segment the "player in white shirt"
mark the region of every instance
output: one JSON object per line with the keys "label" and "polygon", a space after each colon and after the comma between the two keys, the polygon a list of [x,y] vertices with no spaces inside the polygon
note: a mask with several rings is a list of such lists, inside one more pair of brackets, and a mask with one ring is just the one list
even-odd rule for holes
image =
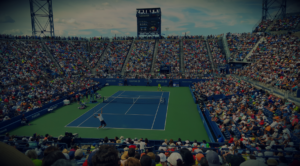
{"label": "player in white shirt", "polygon": [[[103,117],[102,117],[102,114],[103,114],[103,108],[101,108],[101,113],[100,114],[98,114],[98,116],[96,116],[94,115],[95,118],[98,118],[100,122],[100,126],[97,129],[101,128],[101,127],[104,128],[106,126],[106,124]],[[104,125],[104,126],[103,125]],[[103,127],[102,126],[103,126]]]}

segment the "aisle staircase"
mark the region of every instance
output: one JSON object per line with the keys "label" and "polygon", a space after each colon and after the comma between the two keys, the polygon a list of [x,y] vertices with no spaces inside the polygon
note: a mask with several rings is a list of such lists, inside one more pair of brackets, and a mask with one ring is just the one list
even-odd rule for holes
{"label": "aisle staircase", "polygon": [[296,92],[291,93],[291,92],[286,90],[280,89],[274,87],[269,84],[265,84],[265,83],[254,80],[252,78],[244,77],[245,76],[241,77],[236,75],[230,74],[232,75],[227,75],[227,77],[232,76],[236,78],[241,79],[249,83],[250,83],[258,89],[261,89],[277,96],[281,98],[284,98],[290,100],[296,104],[296,105],[300,105],[300,99],[296,97]]}
{"label": "aisle staircase", "polygon": [[184,61],[183,45],[183,39],[180,39],[180,70],[183,74],[185,72]]}
{"label": "aisle staircase", "polygon": [[230,53],[227,41],[226,36],[226,34],[224,34],[222,38],[223,46],[226,56],[227,63],[228,62],[230,62]]}
{"label": "aisle staircase", "polygon": [[206,40],[205,43],[206,43],[207,51],[209,56],[210,62],[211,62],[213,71],[217,70],[217,69],[212,57],[210,47],[208,43],[208,40]]}
{"label": "aisle staircase", "polygon": [[265,32],[270,32],[272,27],[275,23],[277,19],[274,19],[272,23],[268,26]]}
{"label": "aisle staircase", "polygon": [[154,68],[155,64],[158,51],[158,49],[159,39],[155,39],[155,46],[154,50],[152,63],[151,68],[151,73],[153,76],[154,72]]}
{"label": "aisle staircase", "polygon": [[59,63],[56,59],[55,56],[54,58],[50,51],[48,47],[44,42],[44,40],[41,40],[41,44],[46,53],[47,56],[52,60],[59,70],[59,71],[64,73],[64,72]]}
{"label": "aisle staircase", "polygon": [[91,68],[83,57],[82,56],[81,57],[79,53],[72,42],[73,41],[69,41],[70,45],[72,46],[74,51],[76,54],[75,54],[77,58],[79,58],[86,67],[91,71],[92,69]]}
{"label": "aisle staircase", "polygon": [[101,55],[97,63],[96,64],[94,69],[92,69],[92,73],[95,74],[96,74],[96,69],[97,69],[104,58],[104,56],[109,48],[111,44],[111,42],[108,42],[108,44],[106,48]]}
{"label": "aisle staircase", "polygon": [[243,60],[243,62],[248,62],[247,59],[248,58],[253,54],[253,51],[257,49],[258,45],[264,41],[266,40],[264,39],[266,38],[262,37],[260,39],[251,50]]}
{"label": "aisle staircase", "polygon": [[134,48],[135,39],[133,39],[129,50],[127,54],[126,58],[123,64],[121,73],[122,73],[123,76],[126,71],[126,65],[128,62],[131,56],[132,49]]}

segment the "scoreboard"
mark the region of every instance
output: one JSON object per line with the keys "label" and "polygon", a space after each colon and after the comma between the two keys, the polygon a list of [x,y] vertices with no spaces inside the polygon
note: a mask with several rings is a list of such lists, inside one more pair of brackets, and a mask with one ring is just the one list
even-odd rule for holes
{"label": "scoreboard", "polygon": [[138,38],[140,35],[157,35],[161,36],[161,12],[160,8],[139,8],[141,9],[137,9],[137,15],[136,13],[137,19],[137,34]]}

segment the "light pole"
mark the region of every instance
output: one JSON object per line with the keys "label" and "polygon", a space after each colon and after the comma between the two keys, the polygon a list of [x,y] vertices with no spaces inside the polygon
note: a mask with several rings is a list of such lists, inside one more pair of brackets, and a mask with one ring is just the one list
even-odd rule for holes
{"label": "light pole", "polygon": [[169,29],[169,27],[164,28],[166,29],[166,35],[168,38],[168,33],[167,33]]}

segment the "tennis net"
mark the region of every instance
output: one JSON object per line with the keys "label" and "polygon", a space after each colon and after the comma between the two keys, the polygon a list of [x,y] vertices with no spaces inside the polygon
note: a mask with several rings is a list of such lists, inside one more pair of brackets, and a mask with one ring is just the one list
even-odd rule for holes
{"label": "tennis net", "polygon": [[103,103],[120,103],[137,104],[161,104],[165,103],[165,98],[161,97],[103,97]]}

